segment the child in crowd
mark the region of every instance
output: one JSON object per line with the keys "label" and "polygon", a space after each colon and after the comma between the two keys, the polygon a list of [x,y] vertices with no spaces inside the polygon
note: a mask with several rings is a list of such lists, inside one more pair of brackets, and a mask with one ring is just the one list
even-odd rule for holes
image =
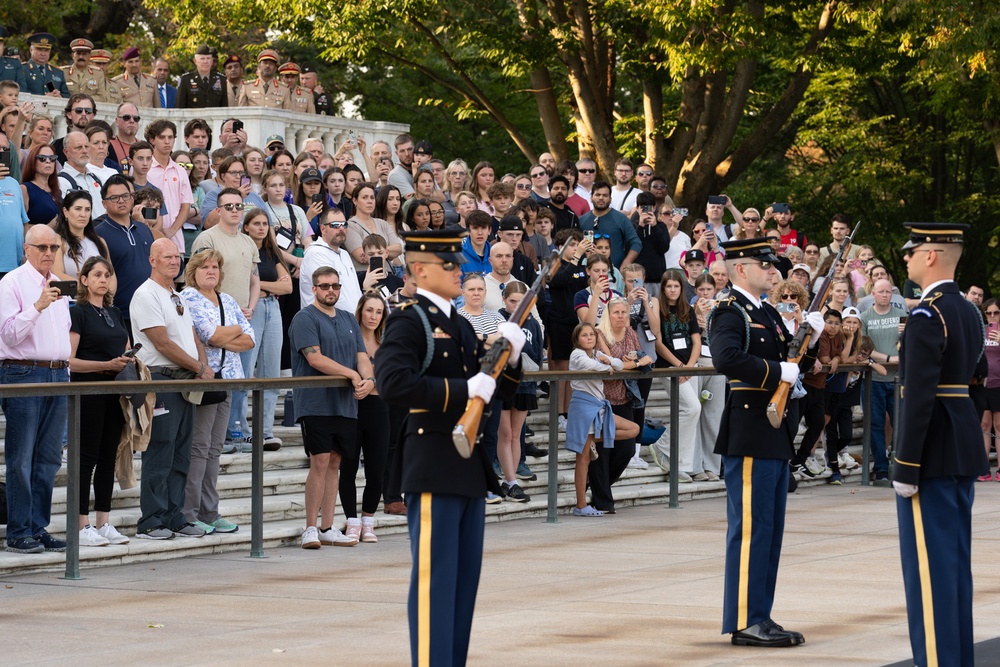
{"label": "child in crowd", "polygon": [[[807,394],[802,400],[801,406],[807,429],[792,462],[793,471],[811,477],[815,477],[825,471],[826,467],[812,453],[823,431],[825,424],[825,392],[827,372],[822,370],[815,373],[806,373],[802,382]],[[826,325],[817,346],[817,361],[825,366],[829,365],[832,373],[836,373],[844,348],[844,339],[840,332],[842,321],[841,312],[831,308],[826,311],[825,318]]]}
{"label": "child in crowd", "polygon": [[[162,193],[158,189],[152,188],[138,189],[134,196],[133,202],[132,219],[144,222],[151,230],[155,239],[165,238],[162,232],[163,217],[161,211],[164,201]],[[143,209],[156,209],[156,215],[151,217],[144,216]]]}
{"label": "child in crowd", "polygon": [[[844,449],[851,441],[853,434],[853,407],[861,404],[863,385],[863,377],[860,371],[853,371],[848,374],[847,388],[840,400],[837,414],[831,418],[831,427],[836,423],[840,436],[835,440],[827,432],[827,443],[837,442],[840,448],[840,454],[836,457],[838,469],[851,470],[859,467],[858,462]],[[872,360],[870,356],[874,349],[874,341],[869,337],[860,335],[860,324],[848,324],[849,320],[845,319],[844,327],[858,327],[856,351],[849,359],[849,363],[867,363],[875,373],[885,376],[888,370],[882,365]],[[828,459],[834,458],[828,452]]]}
{"label": "child in crowd", "polygon": [[534,231],[534,235],[529,238],[536,247],[540,261],[544,258],[548,256],[555,247],[552,235],[555,223],[555,215],[549,208],[540,208],[537,216],[535,220]]}
{"label": "child in crowd", "polygon": [[[366,270],[358,273],[358,278],[362,285],[363,291],[377,290],[385,299],[404,285],[403,279],[399,278],[391,268],[386,239],[379,234],[370,234],[362,240],[362,248],[367,259],[369,270],[373,263],[372,259],[376,259],[375,264],[381,264],[381,268],[374,271]],[[386,291],[382,292],[383,287]]]}
{"label": "child in crowd", "polygon": [[[566,447],[576,454],[574,477],[576,494],[576,505],[573,510],[573,516],[597,517],[605,514],[587,503],[586,497],[587,481],[590,462],[599,456],[596,442],[602,441],[603,448],[612,449],[616,438],[625,439],[638,437],[639,429],[635,423],[612,414],[612,408],[604,393],[603,380],[596,378],[570,381],[573,393],[570,401],[566,433]],[[611,372],[622,370],[624,363],[597,350],[597,327],[585,321],[574,328],[572,335],[573,350],[570,357],[569,370],[583,370],[603,372]]]}
{"label": "child in crowd", "polygon": [[[830,484],[838,485],[842,483],[841,464],[847,469],[857,468],[857,464],[849,455],[840,453],[850,444],[853,435],[853,414],[851,410],[841,411],[841,404],[844,399],[847,388],[849,373],[845,372],[831,373],[827,379],[825,394],[825,413],[826,417],[825,440],[826,463],[831,472]],[[853,363],[857,354],[857,349],[861,336],[861,325],[859,313],[855,307],[848,307],[843,311],[840,335],[843,342],[843,349],[839,357],[840,363]]]}

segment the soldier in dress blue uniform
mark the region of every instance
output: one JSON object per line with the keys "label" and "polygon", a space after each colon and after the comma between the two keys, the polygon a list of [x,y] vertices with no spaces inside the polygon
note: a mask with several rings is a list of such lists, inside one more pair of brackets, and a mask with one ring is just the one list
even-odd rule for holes
{"label": "soldier in dress blue uniform", "polygon": [[[460,248],[464,230],[430,230],[403,234],[407,264],[418,287],[415,298],[400,305],[389,316],[383,342],[374,359],[379,394],[389,403],[410,408],[403,426],[397,456],[406,503],[413,562],[408,605],[412,665],[465,665],[482,559],[486,491],[500,491],[482,447],[477,447],[469,458],[461,458],[452,440],[452,430],[472,397],[482,398],[488,407],[495,391],[504,397],[512,397],[519,383],[521,368],[506,367],[497,383],[478,367],[484,349],[470,324],[457,313],[450,300],[460,295],[460,266],[465,260]],[[504,322],[497,331],[511,342],[511,360],[518,360],[525,336],[518,325]]]}
{"label": "soldier in dress blue uniform", "polygon": [[[52,49],[56,43],[56,39],[51,33],[36,33],[28,38],[30,58],[22,67],[26,92],[35,95],[43,95],[68,98],[70,95],[67,87],[64,73],[60,69],[48,64]],[[48,84],[53,84],[50,92]]]}
{"label": "soldier in dress blue uniform", "polygon": [[911,235],[905,246],[908,277],[922,288],[922,299],[910,313],[900,344],[900,372],[901,410],[892,478],[897,495],[897,517],[911,647],[916,665],[967,665],[974,665],[971,556],[971,515],[976,477],[989,473],[978,416],[968,390],[984,345],[983,323],[977,309],[962,296],[953,277],[963,249],[963,234],[969,225],[946,223],[906,223]]}
{"label": "soldier in dress blue uniform", "polygon": [[[808,349],[798,365],[786,361],[791,338],[775,308],[760,299],[780,277],[773,261],[777,260],[767,239],[755,238],[724,243],[727,267],[733,287],[728,297],[720,299],[709,317],[708,338],[715,367],[729,378],[731,393],[726,402],[715,450],[723,459],[727,499],[727,533],[723,633],[732,633],[732,645],[793,646],[805,642],[802,634],[784,630],[771,619],[771,615],[783,534],[790,465],[797,423],[786,416],[777,430],[769,424],[765,409],[780,382],[794,383],[800,373],[812,367],[816,356]],[[821,313],[808,313],[805,319],[813,333],[810,345],[817,343],[825,325]]]}
{"label": "soldier in dress blue uniform", "polygon": [[19,58],[6,55],[5,48],[5,44],[6,38],[10,36],[6,27],[0,26],[0,81],[5,80],[15,81],[22,92],[27,92],[22,68],[22,64]]}

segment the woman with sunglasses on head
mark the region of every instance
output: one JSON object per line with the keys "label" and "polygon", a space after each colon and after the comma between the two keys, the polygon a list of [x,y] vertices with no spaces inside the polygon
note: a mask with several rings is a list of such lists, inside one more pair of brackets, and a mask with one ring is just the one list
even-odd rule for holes
{"label": "woman with sunglasses on head", "polygon": [[[125,421],[118,391],[106,393],[80,396],[80,451],[79,520],[80,546],[89,548],[130,542],[110,522],[118,447]],[[76,382],[112,382],[132,359],[123,355],[130,346],[130,337],[119,310],[112,305],[111,283],[114,271],[110,261],[100,256],[89,258],[81,267],[77,300],[70,309],[71,329],[70,380]],[[96,519],[94,524],[89,523],[90,493],[93,484]]]}
{"label": "woman with sunglasses on head", "polygon": [[[284,329],[279,299],[291,294],[297,281],[292,280],[287,266],[283,259],[265,211],[256,209],[247,212],[242,223],[242,231],[253,240],[258,250],[260,261],[257,265],[260,281],[260,296],[252,315],[251,322],[258,344],[254,346],[249,367],[254,370],[255,378],[280,378],[282,340]],[[274,451],[280,448],[283,442],[273,434],[274,420],[278,391],[273,389],[263,391],[263,447],[265,451]]]}
{"label": "woman with sunglasses on head", "polygon": [[23,165],[21,190],[25,208],[28,215],[30,225],[39,224],[51,224],[58,218],[61,202],[61,194],[58,175],[58,159],[52,147],[46,144],[33,146],[28,152],[27,158]]}

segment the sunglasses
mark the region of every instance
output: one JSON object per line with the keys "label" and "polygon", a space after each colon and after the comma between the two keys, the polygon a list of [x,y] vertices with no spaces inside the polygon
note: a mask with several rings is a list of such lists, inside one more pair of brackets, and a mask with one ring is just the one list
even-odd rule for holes
{"label": "sunglasses", "polygon": [[117,195],[110,195],[104,198],[105,202],[106,201],[117,203],[122,202],[126,202],[133,199],[133,194],[129,193],[124,193]]}
{"label": "sunglasses", "polygon": [[134,122],[139,122],[141,119],[139,115],[123,114],[117,118],[119,118],[127,122],[136,121]]}
{"label": "sunglasses", "polygon": [[1000,310],[987,310],[986,313],[987,316],[995,316],[1000,315]]}
{"label": "sunglasses", "polygon": [[320,223],[320,227],[329,227],[335,229],[339,229],[348,227],[346,222],[335,221],[337,222]]}
{"label": "sunglasses", "polygon": [[580,168],[579,167],[578,172],[579,173],[591,174],[596,173],[596,169],[590,168]]}
{"label": "sunglasses", "polygon": [[92,115],[96,112],[94,109],[84,108],[72,108],[71,111],[77,114],[84,115]]}
{"label": "sunglasses", "polygon": [[48,252],[55,253],[61,248],[60,244],[28,244],[28,245],[37,249],[43,254]]}
{"label": "sunglasses", "polygon": [[531,178],[538,178],[542,177],[546,175],[546,172],[542,172],[540,173],[530,174]]}
{"label": "sunglasses", "polygon": [[193,169],[194,165],[193,163],[187,162],[179,162],[177,163],[180,167],[184,168],[189,171]]}
{"label": "sunglasses", "polygon": [[442,262],[419,262],[425,264],[432,264],[441,266],[444,271],[449,272],[453,271],[460,266],[457,262],[449,261]]}
{"label": "sunglasses", "polygon": [[114,328],[115,324],[110,314],[104,307],[98,309],[98,311],[106,323],[109,327]]}
{"label": "sunglasses", "polygon": [[782,294],[780,298],[782,299],[780,300],[795,300],[797,299],[796,295],[792,294]]}
{"label": "sunglasses", "polygon": [[653,175],[653,172],[649,171],[639,171],[641,172],[637,172],[637,176],[642,176],[644,177]]}
{"label": "sunglasses", "polygon": [[337,290],[341,289],[341,283],[318,283],[313,285],[315,289],[322,291]]}
{"label": "sunglasses", "polygon": [[453,171],[451,175],[456,176],[463,177],[467,175],[467,172],[463,171]]}
{"label": "sunglasses", "polygon": [[184,306],[179,295],[172,293],[170,298],[174,305],[176,310],[177,314],[183,316],[184,312]]}
{"label": "sunglasses", "polygon": [[272,152],[280,150],[284,150],[284,148],[285,148],[283,144],[273,144],[267,147],[268,151]]}
{"label": "sunglasses", "polygon": [[245,204],[241,203],[229,203],[218,206],[227,211],[241,211],[245,210]]}
{"label": "sunglasses", "polygon": [[661,184],[657,183],[650,186],[652,190],[653,189],[658,189],[656,190],[666,189],[667,186],[665,184]]}
{"label": "sunglasses", "polygon": [[819,250],[806,250],[805,249],[804,254],[819,254]]}
{"label": "sunglasses", "polygon": [[744,216],[743,220],[746,222],[759,222],[761,218],[757,217],[752,217]]}
{"label": "sunglasses", "polygon": [[601,239],[606,239],[610,240],[610,235],[608,234],[594,233],[593,237],[595,241]]}

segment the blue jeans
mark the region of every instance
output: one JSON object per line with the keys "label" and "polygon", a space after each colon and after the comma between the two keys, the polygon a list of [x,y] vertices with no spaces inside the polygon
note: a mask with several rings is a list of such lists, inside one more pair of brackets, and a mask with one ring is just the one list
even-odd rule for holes
{"label": "blue jeans", "polygon": [[[61,465],[63,436],[67,418],[67,396],[46,397],[0,398],[0,405],[6,417],[5,452],[7,469],[6,476],[8,513],[7,540],[38,535],[49,526],[55,476]],[[44,383],[69,383],[69,369],[53,369],[14,365],[2,365],[0,369],[0,382],[7,384]]]}
{"label": "blue jeans", "polygon": [[895,383],[872,381],[871,418],[871,447],[873,459],[873,473],[888,473],[888,459],[886,451],[885,432],[886,419],[884,414],[889,413],[889,422],[894,425],[894,413],[895,409],[894,392]]}
{"label": "blue jeans", "polygon": [[[253,349],[245,353],[250,355],[248,362],[244,362],[245,377],[266,378],[280,378],[280,364],[282,341],[282,319],[277,297],[266,297],[259,300],[251,322],[255,335],[256,343]],[[263,439],[273,437],[274,416],[278,394],[278,390],[265,390],[263,394]],[[229,428],[231,431],[237,418],[242,421],[244,434],[248,436],[246,392],[237,392],[232,392],[233,406],[230,413]],[[241,400],[242,406],[237,408],[237,399]]]}

